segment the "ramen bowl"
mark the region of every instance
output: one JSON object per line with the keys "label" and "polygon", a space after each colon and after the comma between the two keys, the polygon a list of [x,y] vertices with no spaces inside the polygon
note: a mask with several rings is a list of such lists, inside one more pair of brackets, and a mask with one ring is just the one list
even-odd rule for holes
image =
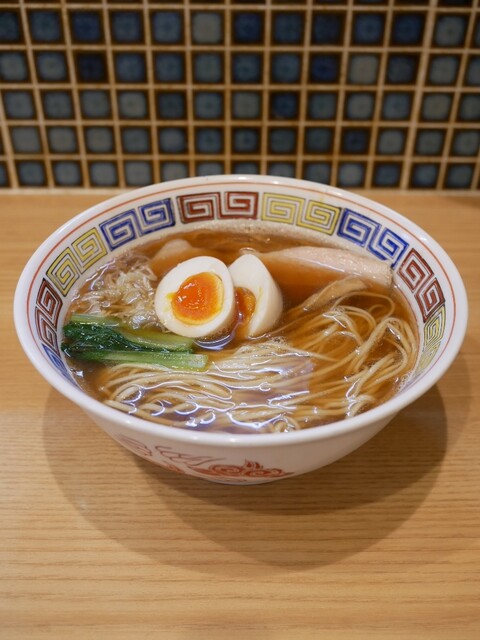
{"label": "ramen bowl", "polygon": [[[230,484],[258,484],[296,476],[327,465],[355,450],[379,432],[395,415],[422,395],[444,374],[458,353],[465,333],[467,320],[467,300],[461,277],[448,255],[428,234],[402,215],[368,199],[333,187],[299,180],[262,176],[226,176],[179,180],[152,185],[111,198],[77,215],[56,231],[41,245],[28,262],[18,283],[14,306],[15,326],[24,350],[34,367],[57,391],[81,408],[105,433],[134,454],[172,471],[212,481]],[[189,430],[151,422],[109,407],[87,394],[73,378],[61,349],[62,327],[73,296],[89,277],[105,263],[127,250],[147,241],[214,224],[226,234],[235,226],[242,225],[288,235],[300,234],[304,239],[345,249],[387,263],[392,270],[394,282],[403,294],[413,314],[419,339],[419,349],[414,369],[406,385],[393,397],[375,408],[330,424],[286,433],[245,434],[219,433]]]}

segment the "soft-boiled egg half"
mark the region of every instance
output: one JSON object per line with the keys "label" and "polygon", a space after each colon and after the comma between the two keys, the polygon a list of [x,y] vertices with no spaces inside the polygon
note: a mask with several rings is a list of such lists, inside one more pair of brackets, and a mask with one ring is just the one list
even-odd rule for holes
{"label": "soft-boiled egg half", "polygon": [[240,301],[240,306],[244,308],[245,320],[245,332],[247,336],[256,337],[271,329],[277,322],[282,312],[283,306],[283,300],[281,290],[259,258],[252,254],[244,254],[230,265],[229,270]]}
{"label": "soft-boiled egg half", "polygon": [[214,257],[198,256],[180,263],[165,275],[158,286],[155,296],[155,311],[163,325],[169,330],[182,336],[195,338],[213,336],[227,330],[234,322],[237,311],[234,287],[230,273],[226,265],[220,260]]}

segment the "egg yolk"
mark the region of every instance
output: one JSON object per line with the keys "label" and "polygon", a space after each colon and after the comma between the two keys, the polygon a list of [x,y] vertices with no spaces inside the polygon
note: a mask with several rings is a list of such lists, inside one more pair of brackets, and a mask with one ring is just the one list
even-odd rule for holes
{"label": "egg yolk", "polygon": [[222,310],[224,294],[222,281],[218,276],[210,272],[202,272],[191,276],[184,281],[172,296],[171,305],[173,313],[177,319],[187,324],[194,325],[202,324],[207,322],[217,315]]}
{"label": "egg yolk", "polygon": [[256,299],[253,293],[249,289],[242,287],[237,287],[235,290],[236,302],[239,315],[239,322],[241,325],[248,324],[255,310],[256,303]]}

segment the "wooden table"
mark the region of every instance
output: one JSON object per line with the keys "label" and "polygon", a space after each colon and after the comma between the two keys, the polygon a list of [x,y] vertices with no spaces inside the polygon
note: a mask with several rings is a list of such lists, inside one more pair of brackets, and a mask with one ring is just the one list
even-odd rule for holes
{"label": "wooden table", "polygon": [[106,195],[1,195],[1,286],[0,417],[1,447],[0,474],[0,636],[1,640],[69,639],[246,639],[275,640],[389,638],[464,640],[480,638],[480,335],[480,196],[377,193],[373,197],[411,217],[435,237],[452,256],[465,280],[470,300],[470,328],[461,353],[443,380],[361,449],[333,465],[301,477],[256,487],[229,487],[180,476],[160,469],[120,448],[75,407],[47,385],[28,362],[16,340],[11,313],[13,290],[23,265],[39,243],[60,224],[89,205],[102,200]]}

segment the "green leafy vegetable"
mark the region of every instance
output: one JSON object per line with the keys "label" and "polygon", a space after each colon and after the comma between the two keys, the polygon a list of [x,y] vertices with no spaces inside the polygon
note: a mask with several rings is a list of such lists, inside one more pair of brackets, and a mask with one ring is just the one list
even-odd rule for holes
{"label": "green leafy vegetable", "polygon": [[208,357],[203,354],[197,354],[177,352],[141,351],[123,351],[96,350],[92,351],[83,351],[78,355],[74,356],[83,360],[107,363],[155,364],[164,366],[170,368],[177,368],[193,370],[201,370],[205,369],[208,363]]}

